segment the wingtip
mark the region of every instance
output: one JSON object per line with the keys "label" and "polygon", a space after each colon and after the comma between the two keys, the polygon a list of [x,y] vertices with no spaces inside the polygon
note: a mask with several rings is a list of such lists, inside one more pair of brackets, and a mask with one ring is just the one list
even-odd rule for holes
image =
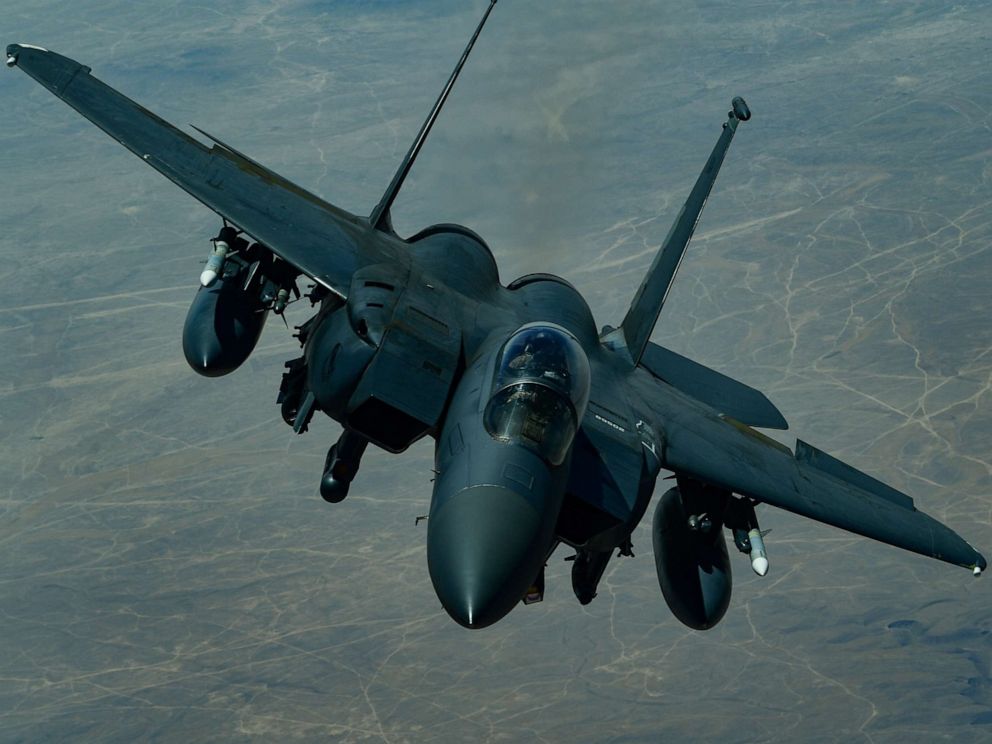
{"label": "wingtip", "polygon": [[980,554],[977,554],[977,560],[975,564],[972,568],[974,577],[979,577],[987,567],[987,562],[984,556]]}
{"label": "wingtip", "polygon": [[40,46],[26,43],[9,44],[6,48],[6,65],[12,68],[16,66],[18,62],[20,54],[26,50],[32,50],[48,54],[51,54],[50,50]]}

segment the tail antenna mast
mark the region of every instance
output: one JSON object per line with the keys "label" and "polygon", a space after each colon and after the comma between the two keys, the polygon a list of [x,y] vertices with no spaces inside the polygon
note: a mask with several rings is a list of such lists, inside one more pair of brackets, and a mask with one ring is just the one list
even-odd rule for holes
{"label": "tail antenna mast", "polygon": [[406,155],[400,164],[390,184],[370,216],[369,221],[375,229],[391,232],[390,208],[427,137],[456,80],[497,1],[491,1],[462,55]]}

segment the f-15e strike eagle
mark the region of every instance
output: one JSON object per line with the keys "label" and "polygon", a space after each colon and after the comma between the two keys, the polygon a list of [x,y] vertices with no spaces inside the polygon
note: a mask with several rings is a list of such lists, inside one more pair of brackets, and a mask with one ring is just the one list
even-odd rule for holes
{"label": "f-15e strike eagle", "polygon": [[573,547],[572,586],[580,603],[590,603],[612,554],[631,555],[631,538],[665,469],[677,483],[658,499],[652,529],[657,577],[669,608],[688,627],[707,630],[720,621],[731,599],[731,570],[723,528],[761,576],[769,564],[754,506],[764,503],[981,573],[987,560],[953,531],[915,508],[911,498],[800,440],[792,451],[751,427],[788,428],[783,416],[762,393],[649,341],[691,236],[737,128],[751,117],[743,98],[734,98],[716,145],[619,326],[598,331],[587,303],[565,279],[549,274],[528,274],[502,287],[493,255],[481,237],[461,225],[438,224],[403,239],[393,230],[389,210],[493,7],[493,0],[386,191],[368,217],[352,214],[302,189],[208,133],[209,148],[91,76],[88,66],[27,43],[7,46],[7,65],[19,68],[223,218],[182,332],[184,353],[193,369],[206,376],[226,375],[245,361],[255,346],[268,313],[281,315],[304,277],[314,282],[308,298],[317,312],[297,329],[303,355],[286,363],[278,399],[286,423],[302,434],[318,410],[341,424],[344,431],[328,453],[319,492],[331,503],[345,498],[368,443],[398,454],[427,434],[436,440],[436,471],[426,539],[429,572],[439,600],[456,622],[471,628],[487,627],[520,603],[543,597],[545,561],[561,542]]}

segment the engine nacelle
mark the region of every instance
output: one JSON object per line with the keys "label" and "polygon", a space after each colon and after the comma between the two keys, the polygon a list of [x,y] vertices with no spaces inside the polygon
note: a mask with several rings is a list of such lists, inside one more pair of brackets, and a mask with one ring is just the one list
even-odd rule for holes
{"label": "engine nacelle", "polygon": [[261,299],[257,290],[244,290],[244,272],[232,265],[208,285],[200,287],[189,309],[183,329],[183,349],[187,362],[197,373],[210,377],[218,377],[232,372],[246,360],[256,346],[267,317],[267,306]]}
{"label": "engine nacelle", "polygon": [[673,613],[682,623],[693,629],[702,630],[714,627],[723,617],[729,605],[732,586],[731,568],[719,512],[696,512],[697,503],[688,511],[679,488],[672,488],[663,495],[656,506],[652,530],[655,561],[659,583],[666,602]]}

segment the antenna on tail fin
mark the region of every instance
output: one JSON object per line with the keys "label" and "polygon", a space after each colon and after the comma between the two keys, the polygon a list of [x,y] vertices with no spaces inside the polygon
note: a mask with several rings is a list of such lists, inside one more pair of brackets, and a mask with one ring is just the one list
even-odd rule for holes
{"label": "antenna on tail fin", "polygon": [[462,55],[406,155],[400,164],[390,184],[370,216],[369,221],[375,229],[391,232],[390,208],[428,135],[456,80],[497,1],[491,1]]}
{"label": "antenna on tail fin", "polygon": [[708,160],[640,286],[620,327],[616,329],[608,328],[602,337],[602,341],[616,350],[625,349],[634,365],[639,363],[664,304],[697,222],[714,183],[739,123],[750,119],[751,114],[743,98],[735,97],[721,134]]}

